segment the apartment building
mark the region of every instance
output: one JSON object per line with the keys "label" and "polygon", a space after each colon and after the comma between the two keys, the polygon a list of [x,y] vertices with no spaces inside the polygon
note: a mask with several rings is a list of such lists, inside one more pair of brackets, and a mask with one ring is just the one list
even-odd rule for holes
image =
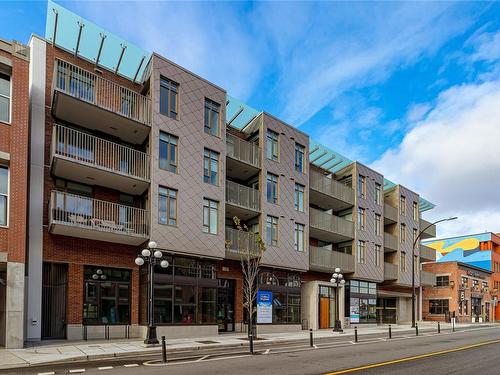
{"label": "apartment building", "polygon": [[29,60],[29,48],[15,41],[9,42],[0,39],[0,345],[9,348],[23,346],[24,318],[24,305],[27,214],[28,138],[29,95],[28,88]]}

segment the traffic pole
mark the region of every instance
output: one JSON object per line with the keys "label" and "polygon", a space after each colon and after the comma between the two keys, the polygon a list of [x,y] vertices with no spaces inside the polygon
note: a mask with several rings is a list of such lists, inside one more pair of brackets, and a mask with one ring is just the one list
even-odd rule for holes
{"label": "traffic pole", "polygon": [[354,333],[355,343],[359,342],[358,341],[358,334],[357,327],[356,325],[354,329]]}
{"label": "traffic pole", "polygon": [[416,336],[419,336],[418,325],[418,323],[415,324]]}
{"label": "traffic pole", "polygon": [[389,326],[389,339],[392,339],[392,331],[390,323]]}
{"label": "traffic pole", "polygon": [[166,337],[164,336],[161,337],[162,341],[162,359],[163,363],[165,363],[167,362],[166,345]]}
{"label": "traffic pole", "polygon": [[438,333],[440,333],[441,332],[440,323],[439,321],[438,323]]}
{"label": "traffic pole", "polygon": [[313,334],[312,327],[309,331],[310,337],[309,336],[310,340],[310,347],[313,347],[314,345],[313,338]]}
{"label": "traffic pole", "polygon": [[253,335],[251,332],[249,335],[249,344],[250,354],[254,355],[253,339]]}

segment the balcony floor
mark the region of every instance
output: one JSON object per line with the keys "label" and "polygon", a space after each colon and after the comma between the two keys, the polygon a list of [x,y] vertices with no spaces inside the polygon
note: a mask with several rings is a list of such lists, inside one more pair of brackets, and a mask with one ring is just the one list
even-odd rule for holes
{"label": "balcony floor", "polygon": [[259,215],[260,213],[259,211],[255,211],[248,208],[241,207],[236,205],[234,205],[231,203],[226,202],[226,208],[225,206],[226,213],[226,217],[231,219],[235,217],[236,216],[240,219],[244,221],[250,220],[251,219]]}
{"label": "balcony floor", "polygon": [[317,191],[311,188],[309,194],[310,203],[323,209],[332,209],[335,211],[341,211],[349,208],[353,206],[353,204],[336,198],[327,194]]}
{"label": "balcony floor", "polygon": [[337,233],[327,231],[310,226],[310,237],[316,238],[320,240],[322,240],[326,242],[337,243],[348,241],[353,239],[354,238],[353,234],[352,236],[344,235]]}
{"label": "balcony floor", "polygon": [[238,180],[245,181],[259,173],[260,169],[252,165],[231,157],[227,155],[226,162],[226,173],[227,177],[233,178]]}

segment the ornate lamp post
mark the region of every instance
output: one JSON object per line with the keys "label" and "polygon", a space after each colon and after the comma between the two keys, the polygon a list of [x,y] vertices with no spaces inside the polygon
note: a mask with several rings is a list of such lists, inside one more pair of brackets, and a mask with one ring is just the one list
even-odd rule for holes
{"label": "ornate lamp post", "polygon": [[167,268],[169,264],[167,260],[162,258],[163,254],[160,250],[156,250],[157,246],[157,243],[149,240],[148,247],[142,250],[135,260],[135,263],[139,266],[141,266],[148,262],[148,277],[149,281],[148,290],[148,326],[147,335],[144,344],[157,344],[159,343],[156,332],[156,327],[154,324],[154,266],[158,264],[163,268]]}
{"label": "ornate lamp post", "polygon": [[330,281],[330,282],[336,286],[336,317],[333,332],[343,332],[343,331],[339,317],[340,316],[339,307],[340,303],[339,298],[340,294],[339,291],[339,287],[344,285],[345,281],[342,274],[340,273],[341,269],[339,268],[335,268],[334,272]]}

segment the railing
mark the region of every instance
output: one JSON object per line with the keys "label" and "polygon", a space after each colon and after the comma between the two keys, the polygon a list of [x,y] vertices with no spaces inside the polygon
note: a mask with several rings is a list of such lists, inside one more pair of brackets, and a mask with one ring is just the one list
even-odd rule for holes
{"label": "railing", "polygon": [[315,171],[310,171],[310,188],[322,193],[333,197],[344,202],[346,202],[352,205],[354,201],[354,192],[351,187],[341,183],[337,181],[327,177],[320,173]]}
{"label": "railing", "polygon": [[399,248],[399,242],[397,237],[386,232],[384,232],[384,248],[385,248],[397,251]]}
{"label": "railing", "polygon": [[398,278],[398,265],[396,264],[389,263],[385,262],[384,265],[384,280],[397,280]]}
{"label": "railing", "polygon": [[384,217],[396,222],[398,221],[398,209],[386,203],[384,205]]}
{"label": "railing", "polygon": [[342,253],[337,251],[331,250],[325,248],[310,246],[310,266],[333,271],[336,267],[340,268],[342,272],[354,272],[354,257],[350,254]]}
{"label": "railing", "polygon": [[226,201],[227,203],[241,207],[250,209],[254,211],[260,211],[260,195],[258,190],[230,181],[226,181]]}
{"label": "railing", "polygon": [[313,208],[310,208],[310,226],[318,229],[335,233],[348,237],[353,237],[354,228],[353,223],[349,221],[336,216],[331,214],[329,214]]}
{"label": "railing", "polygon": [[60,191],[52,190],[49,211],[49,225],[59,224],[104,232],[147,238],[149,235],[149,216],[147,210],[137,208],[68,193]]}
{"label": "railing", "polygon": [[[436,237],[436,225],[432,225],[424,231],[423,234],[424,235],[428,237]],[[422,230],[431,224],[431,223],[423,219],[420,219],[420,230]]]}
{"label": "railing", "polygon": [[227,155],[232,158],[236,159],[259,168],[261,167],[261,152],[260,147],[255,144],[251,142],[246,141],[226,132],[226,137]]}
{"label": "railing", "polygon": [[257,243],[257,234],[250,233],[231,228],[225,228],[226,239],[226,254],[238,257],[245,256],[250,252],[250,254],[255,256],[259,254],[259,247]]}
{"label": "railing", "polygon": [[422,244],[420,246],[420,258],[427,260],[435,261],[436,259],[436,250]]}
{"label": "railing", "polygon": [[56,124],[54,127],[52,141],[52,154],[84,164],[98,168],[144,180],[149,180],[149,157],[146,153],[115,143],[66,127]]}
{"label": "railing", "polygon": [[436,284],[436,275],[432,273],[424,271],[421,271],[420,274],[420,279],[421,285],[431,286],[435,286]]}
{"label": "railing", "polygon": [[56,59],[54,69],[53,87],[58,90],[64,93],[102,108],[147,125],[151,126],[151,100],[147,97],[83,69],[79,67],[64,61]]}

